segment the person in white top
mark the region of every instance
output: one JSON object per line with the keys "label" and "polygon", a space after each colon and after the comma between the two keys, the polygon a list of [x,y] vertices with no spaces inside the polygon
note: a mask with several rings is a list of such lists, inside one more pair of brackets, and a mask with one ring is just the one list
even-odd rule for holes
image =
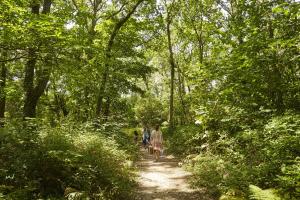
{"label": "person in white top", "polygon": [[151,144],[152,144],[155,157],[156,162],[157,161],[160,155],[162,150],[163,140],[162,132],[161,132],[158,124],[155,128],[156,129],[152,131],[151,136]]}

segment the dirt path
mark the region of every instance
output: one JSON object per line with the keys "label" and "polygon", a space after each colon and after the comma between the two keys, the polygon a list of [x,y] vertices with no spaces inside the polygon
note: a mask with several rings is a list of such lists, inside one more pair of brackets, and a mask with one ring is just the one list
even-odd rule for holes
{"label": "dirt path", "polygon": [[145,150],[141,150],[142,155],[142,159],[137,163],[140,170],[139,173],[139,187],[137,192],[138,194],[137,200],[200,200],[204,200],[203,196],[197,191],[191,188],[187,183],[187,179],[191,174],[178,167],[178,161],[174,157],[170,156],[164,156],[157,162],[154,161],[153,156],[148,154]]}

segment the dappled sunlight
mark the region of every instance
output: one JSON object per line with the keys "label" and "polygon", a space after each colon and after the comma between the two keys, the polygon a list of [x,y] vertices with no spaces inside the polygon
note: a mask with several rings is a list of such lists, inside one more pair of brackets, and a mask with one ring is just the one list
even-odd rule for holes
{"label": "dappled sunlight", "polygon": [[141,150],[142,156],[143,156],[141,160],[137,165],[140,169],[139,174],[139,181],[138,195],[137,199],[165,199],[169,200],[176,199],[199,199],[199,192],[191,188],[188,183],[188,178],[192,175],[178,166],[178,161],[172,155],[163,156],[157,161],[154,160],[153,156],[148,154],[145,150]]}

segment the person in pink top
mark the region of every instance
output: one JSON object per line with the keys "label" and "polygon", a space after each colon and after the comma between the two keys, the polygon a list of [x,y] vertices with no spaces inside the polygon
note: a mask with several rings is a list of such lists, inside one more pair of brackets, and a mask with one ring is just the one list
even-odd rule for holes
{"label": "person in pink top", "polygon": [[155,128],[156,129],[152,131],[151,136],[151,143],[153,147],[155,158],[156,162],[160,156],[162,150],[163,140],[162,131],[161,133],[160,128],[158,124]]}

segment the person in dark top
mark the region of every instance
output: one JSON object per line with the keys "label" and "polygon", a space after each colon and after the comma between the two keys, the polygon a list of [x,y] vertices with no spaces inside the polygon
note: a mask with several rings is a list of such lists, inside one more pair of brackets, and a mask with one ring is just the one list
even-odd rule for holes
{"label": "person in dark top", "polygon": [[142,131],[142,137],[143,135],[142,140],[144,148],[146,148],[150,140],[150,136],[149,129],[146,127],[144,127]]}

